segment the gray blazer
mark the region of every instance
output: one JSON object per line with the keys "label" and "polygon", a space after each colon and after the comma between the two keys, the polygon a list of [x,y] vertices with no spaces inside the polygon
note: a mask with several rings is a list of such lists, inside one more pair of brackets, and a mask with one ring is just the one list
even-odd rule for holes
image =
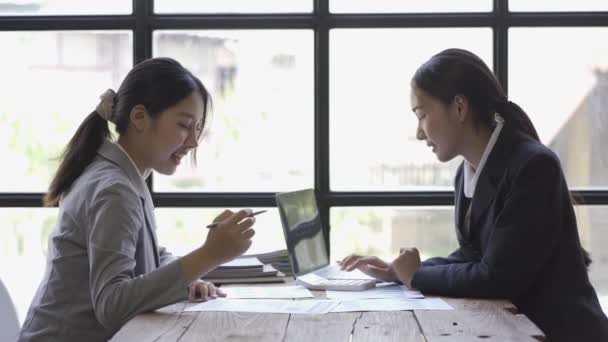
{"label": "gray blazer", "polygon": [[129,158],[118,146],[106,140],[100,148],[96,157],[61,200],[57,225],[50,237],[46,272],[33,300],[22,328],[19,341],[104,341],[109,339],[130,319],[137,314],[187,299],[187,285],[183,277],[180,260],[158,247],[152,200],[146,184]]}

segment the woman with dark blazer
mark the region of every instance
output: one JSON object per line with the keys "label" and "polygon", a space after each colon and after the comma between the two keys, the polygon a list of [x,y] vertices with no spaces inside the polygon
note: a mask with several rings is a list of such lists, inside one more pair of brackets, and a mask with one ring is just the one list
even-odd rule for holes
{"label": "woman with dark blazer", "polygon": [[465,50],[449,49],[434,56],[417,70],[412,80],[411,104],[418,121],[417,138],[425,142],[443,163],[461,155],[464,159],[457,172],[455,182],[456,231],[460,247],[448,257],[437,257],[421,262],[417,248],[403,248],[396,259],[388,263],[376,257],[349,256],[340,262],[345,270],[359,269],[379,279],[400,282],[426,293],[446,296],[509,299],[546,334],[548,341],[608,341],[608,320],[602,310],[586,271],[590,260],[580,243],[576,219],[569,191],[558,157],[540,142],[531,120],[519,106],[507,100],[505,93],[493,74],[480,58]]}

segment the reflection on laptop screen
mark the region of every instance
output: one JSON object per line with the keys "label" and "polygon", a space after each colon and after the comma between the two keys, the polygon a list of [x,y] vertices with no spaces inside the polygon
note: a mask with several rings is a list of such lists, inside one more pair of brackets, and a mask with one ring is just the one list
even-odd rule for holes
{"label": "reflection on laptop screen", "polygon": [[328,265],[329,259],[325,244],[325,238],[313,188],[299,191],[280,193],[276,195],[277,204],[281,218],[287,246],[293,267],[294,275],[301,275]]}

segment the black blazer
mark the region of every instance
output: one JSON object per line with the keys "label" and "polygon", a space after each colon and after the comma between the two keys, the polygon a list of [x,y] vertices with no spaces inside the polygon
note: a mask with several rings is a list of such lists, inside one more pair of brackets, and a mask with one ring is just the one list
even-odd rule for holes
{"label": "black blazer", "polygon": [[595,292],[589,280],[577,227],[576,219],[568,188],[557,156],[545,146],[516,132],[505,125],[478,179],[471,208],[469,230],[463,228],[464,217],[470,202],[463,194],[463,164],[459,167],[455,180],[456,229],[460,247],[447,258],[432,258],[425,261],[413,277],[412,286],[423,292],[447,296],[483,298],[508,298],[546,334],[548,341],[608,341],[608,321],[600,306]]}

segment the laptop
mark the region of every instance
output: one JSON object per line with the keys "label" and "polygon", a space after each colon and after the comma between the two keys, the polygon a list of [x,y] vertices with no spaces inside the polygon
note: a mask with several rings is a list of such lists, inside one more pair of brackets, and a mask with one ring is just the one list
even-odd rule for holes
{"label": "laptop", "polygon": [[306,189],[297,191],[277,193],[275,196],[277,205],[280,215],[290,263],[296,283],[302,285],[311,290],[336,290],[351,291],[364,290],[374,287],[377,281],[358,270],[351,272],[342,271],[337,264],[329,262],[329,255],[325,244],[326,238],[313,189]]}

